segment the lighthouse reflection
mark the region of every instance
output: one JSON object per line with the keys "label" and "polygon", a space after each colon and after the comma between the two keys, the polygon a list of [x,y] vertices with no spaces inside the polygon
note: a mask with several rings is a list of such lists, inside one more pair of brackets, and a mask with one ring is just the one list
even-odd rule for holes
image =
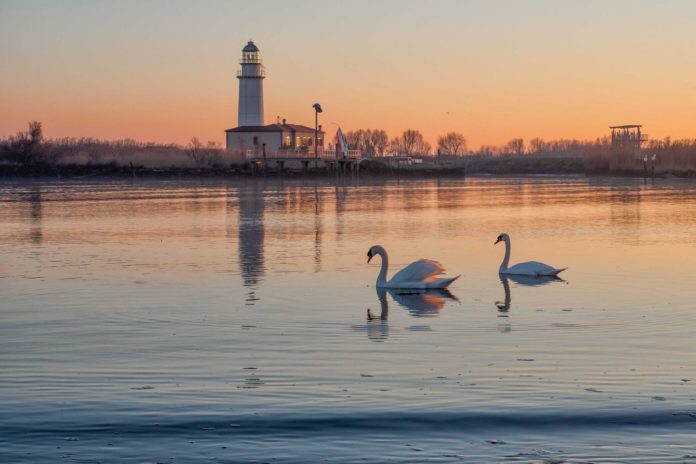
{"label": "lighthouse reflection", "polygon": [[239,190],[238,223],[238,231],[239,235],[238,246],[240,272],[244,286],[250,288],[247,299],[248,304],[258,299],[255,294],[257,287],[265,273],[264,248],[265,233],[264,228],[264,204],[263,187],[257,183],[248,189]]}

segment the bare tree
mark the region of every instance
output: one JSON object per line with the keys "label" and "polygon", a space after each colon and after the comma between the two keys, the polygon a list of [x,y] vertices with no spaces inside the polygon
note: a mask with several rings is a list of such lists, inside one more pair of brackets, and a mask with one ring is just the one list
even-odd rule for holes
{"label": "bare tree", "polygon": [[477,153],[478,155],[489,156],[494,156],[498,155],[502,152],[501,151],[500,147],[489,145],[481,145]]}
{"label": "bare tree", "polygon": [[508,152],[516,155],[520,155],[524,154],[525,150],[524,140],[521,138],[514,138],[507,143],[506,148]]}
{"label": "bare tree", "polygon": [[193,137],[185,149],[187,156],[193,161],[196,166],[200,167],[208,164],[207,149],[203,145],[197,137]]}
{"label": "bare tree", "polygon": [[437,142],[439,151],[443,154],[448,155],[458,155],[466,153],[466,140],[462,133],[455,132],[451,132],[439,137]]}
{"label": "bare tree", "polygon": [[383,156],[387,150],[388,142],[388,138],[387,133],[383,130],[359,129],[354,131],[350,131],[346,133],[346,139],[350,148],[353,149],[360,150],[365,157]]}
{"label": "bare tree", "polygon": [[377,129],[370,131],[370,144],[373,152],[372,155],[374,156],[381,157],[385,155],[387,150],[388,144],[388,136],[386,131]]}
{"label": "bare tree", "polygon": [[43,139],[43,134],[42,123],[38,121],[32,121],[28,123],[29,129],[28,133],[30,141],[34,144],[38,144],[42,143]]}
{"label": "bare tree", "polygon": [[403,152],[402,151],[400,147],[400,139],[399,137],[395,137],[388,141],[388,143],[386,153],[389,155],[396,156],[394,155],[398,155]]}
{"label": "bare tree", "polygon": [[392,140],[391,145],[391,149],[392,153],[408,156],[417,155],[426,155],[430,153],[431,149],[431,145],[426,141],[421,133],[417,130],[412,129],[408,129],[403,132],[401,136]]}
{"label": "bare tree", "polygon": [[363,145],[361,149],[364,156],[373,157],[375,151],[372,138],[372,130],[368,129],[363,132]]}
{"label": "bare tree", "polygon": [[345,136],[348,143],[350,149],[359,150],[366,155],[367,148],[368,134],[366,130],[360,129],[359,130],[351,131],[347,132]]}
{"label": "bare tree", "polygon": [[541,153],[546,151],[547,149],[547,144],[543,139],[536,137],[532,139],[531,139],[529,143],[529,149],[531,153]]}
{"label": "bare tree", "polygon": [[9,137],[0,145],[0,150],[5,157],[14,161],[29,165],[39,163],[45,161],[44,156],[45,148],[43,144],[43,134],[41,122],[35,121],[28,122],[28,131],[20,131],[14,136]]}

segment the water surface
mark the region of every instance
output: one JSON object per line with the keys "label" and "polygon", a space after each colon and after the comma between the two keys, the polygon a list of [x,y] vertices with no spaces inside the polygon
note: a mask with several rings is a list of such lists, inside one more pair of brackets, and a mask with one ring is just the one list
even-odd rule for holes
{"label": "water surface", "polygon": [[[696,459],[696,314],[693,275],[696,239],[696,183],[690,181],[566,178],[371,181],[253,180],[1,182],[0,195],[0,462],[492,462],[686,462]],[[389,252],[392,272],[418,258],[439,259],[452,275],[462,274],[446,294],[407,295],[374,289],[380,259],[366,263],[367,249],[381,243]],[[497,272],[504,250],[492,244],[501,231],[512,236],[512,263],[532,259],[567,268],[562,281],[544,282],[499,278]]]}

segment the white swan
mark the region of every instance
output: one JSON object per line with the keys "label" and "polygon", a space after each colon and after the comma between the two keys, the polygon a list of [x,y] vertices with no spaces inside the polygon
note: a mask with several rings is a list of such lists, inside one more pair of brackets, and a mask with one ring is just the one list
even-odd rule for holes
{"label": "white swan", "polygon": [[511,252],[510,237],[505,233],[501,233],[494,244],[502,241],[505,242],[506,249],[504,258],[499,269],[499,274],[515,275],[538,276],[555,276],[567,268],[557,269],[543,263],[534,261],[524,262],[508,267]]}
{"label": "white swan", "polygon": [[376,282],[376,286],[380,288],[418,289],[441,288],[445,288],[459,277],[440,277],[445,271],[444,267],[439,263],[433,260],[423,259],[413,262],[398,272],[387,282],[386,278],[388,267],[388,256],[386,250],[379,245],[375,245],[368,250],[368,264],[375,255],[381,256],[382,260],[381,269]]}

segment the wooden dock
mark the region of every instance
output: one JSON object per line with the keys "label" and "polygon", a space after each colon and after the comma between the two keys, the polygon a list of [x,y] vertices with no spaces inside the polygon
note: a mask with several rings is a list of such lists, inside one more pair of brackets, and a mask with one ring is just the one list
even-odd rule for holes
{"label": "wooden dock", "polygon": [[358,173],[362,157],[359,150],[350,150],[346,157],[332,150],[320,149],[316,154],[305,151],[280,151],[266,154],[253,150],[248,150],[246,154],[247,161],[251,163],[255,172],[262,173],[276,173],[280,174],[293,173],[324,172],[335,172],[341,174]]}

